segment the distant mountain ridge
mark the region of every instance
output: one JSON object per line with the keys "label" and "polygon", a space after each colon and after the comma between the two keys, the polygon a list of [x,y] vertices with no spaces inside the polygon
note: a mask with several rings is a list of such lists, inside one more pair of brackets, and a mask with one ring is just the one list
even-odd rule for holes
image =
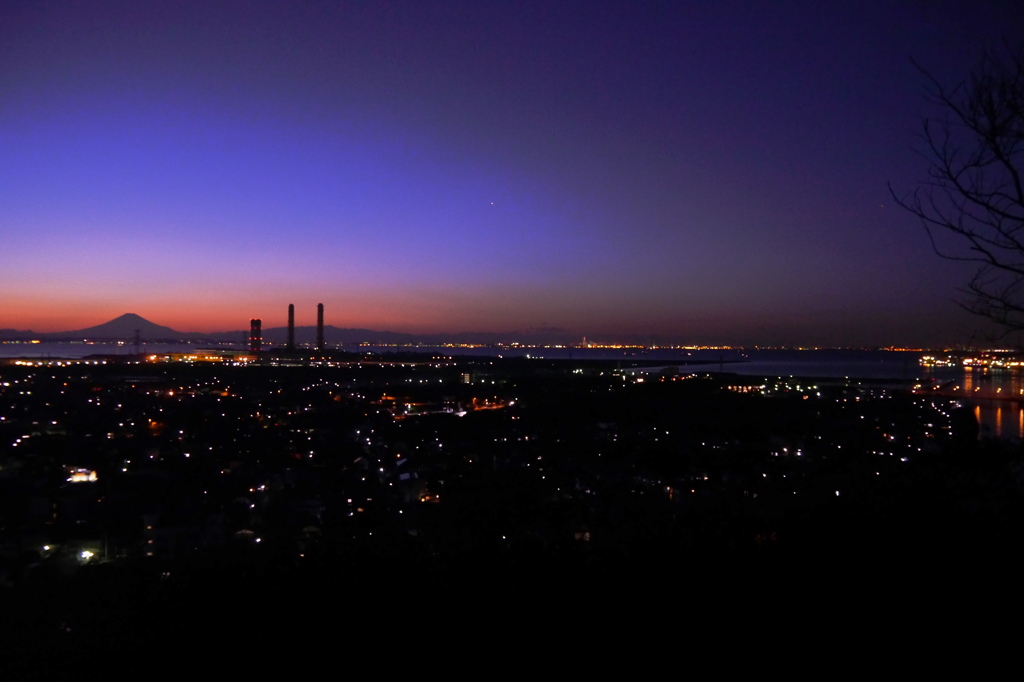
{"label": "distant mountain ridge", "polygon": [[112,320],[102,324],[78,330],[52,333],[45,336],[52,339],[80,339],[125,341],[134,340],[137,331],[141,340],[185,339],[191,337],[191,334],[184,334],[171,328],[153,323],[134,313],[126,313]]}
{"label": "distant mountain ridge", "polygon": [[[134,313],[127,313],[102,324],[73,331],[43,333],[10,329],[0,330],[0,340],[27,340],[62,341],[79,340],[132,342],[138,332],[140,340],[146,342],[178,342],[191,343],[212,342],[245,345],[248,341],[248,330],[227,331],[210,333],[177,331],[169,327],[156,324]],[[340,328],[325,324],[324,331],[325,343],[329,345],[345,345],[367,343],[378,345],[411,344],[439,345],[447,343],[473,343],[488,344],[511,343],[531,344],[576,343],[580,339],[561,329],[549,328],[506,333],[486,332],[468,332],[433,334],[420,334],[352,328]],[[274,327],[261,330],[265,343],[274,346],[282,346],[287,343],[287,327]],[[316,339],[316,326],[295,327],[295,340],[298,345],[312,345]]]}

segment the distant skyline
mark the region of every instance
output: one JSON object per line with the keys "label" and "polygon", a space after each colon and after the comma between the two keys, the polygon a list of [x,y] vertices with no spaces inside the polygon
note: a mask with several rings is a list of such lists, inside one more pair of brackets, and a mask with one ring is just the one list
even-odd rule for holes
{"label": "distant skyline", "polygon": [[505,332],[552,326],[578,337],[648,336],[682,342],[744,345],[925,346],[966,342],[985,326],[953,303],[970,271],[935,256],[919,224],[891,202],[886,183],[909,192],[925,177],[926,163],[914,150],[925,106],[923,79],[912,59],[949,84],[965,76],[986,49],[1016,39],[1024,8],[1012,2],[811,3],[563,1],[229,2],[54,2],[0,4],[0,328],[64,331],[98,325],[128,311],[182,332],[245,329],[251,317],[284,327],[288,303],[296,304],[296,325],[313,326],[322,301],[327,325],[416,333]]}
{"label": "distant skyline", "polygon": [[[560,328],[533,328],[501,332],[459,332],[411,333],[394,330],[340,327],[324,323],[325,343],[330,347],[358,344],[489,345],[551,346],[626,347],[748,348],[833,349],[938,350],[942,347],[799,345],[687,343],[671,337],[642,334],[579,336]],[[171,344],[226,343],[248,345],[251,339],[251,328],[224,329],[208,332],[170,328],[133,313],[127,313],[106,322],[86,328],[44,332],[0,328],[0,344],[11,344],[16,354],[19,346],[43,343],[60,345],[88,343],[132,343],[136,338],[143,343]],[[288,338],[288,325],[267,324],[261,319],[261,335],[265,348],[286,346]],[[314,346],[319,330],[316,325],[296,325],[294,330],[297,346]],[[989,347],[993,346],[980,341],[975,347]]]}

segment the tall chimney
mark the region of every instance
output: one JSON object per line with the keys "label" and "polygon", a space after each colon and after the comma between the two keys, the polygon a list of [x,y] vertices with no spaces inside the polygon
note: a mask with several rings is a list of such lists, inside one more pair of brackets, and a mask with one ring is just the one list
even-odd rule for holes
{"label": "tall chimney", "polygon": [[324,307],[322,303],[319,303],[317,309],[318,310],[317,317],[317,332],[316,351],[323,351],[324,341],[324,319],[323,315],[324,311]]}
{"label": "tall chimney", "polygon": [[295,335],[294,312],[294,304],[289,304],[288,309],[288,331],[287,350],[292,352],[295,348]]}
{"label": "tall chimney", "polygon": [[261,319],[255,318],[250,320],[250,334],[249,341],[250,351],[256,353],[261,352],[262,346]]}

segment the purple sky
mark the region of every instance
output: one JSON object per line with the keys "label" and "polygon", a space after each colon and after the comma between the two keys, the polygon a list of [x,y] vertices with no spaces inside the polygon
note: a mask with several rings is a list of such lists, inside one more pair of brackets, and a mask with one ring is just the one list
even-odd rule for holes
{"label": "purple sky", "polygon": [[918,222],[893,204],[885,183],[909,192],[925,174],[925,161],[913,152],[926,104],[912,57],[947,83],[964,76],[986,48],[1018,34],[1024,19],[1021,3],[855,2],[837,8],[822,2],[467,1],[463,2],[39,2],[0,3],[0,328],[60,330],[96,325],[127,311],[186,332],[244,329],[250,317],[263,317],[265,327],[284,325],[287,303],[296,303],[297,325],[314,324],[316,303],[325,303],[327,324],[413,332],[506,331],[555,326],[593,339],[637,334],[695,343],[873,345],[962,343],[983,326],[953,303],[969,271],[934,255]]}

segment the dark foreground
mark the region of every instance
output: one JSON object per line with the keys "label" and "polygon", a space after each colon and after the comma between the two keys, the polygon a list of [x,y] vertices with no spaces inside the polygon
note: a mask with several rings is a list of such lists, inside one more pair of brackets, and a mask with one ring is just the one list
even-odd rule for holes
{"label": "dark foreground", "polygon": [[[638,382],[609,365],[409,357],[401,361],[290,367],[198,367],[177,365],[3,369],[0,410],[2,546],[3,679],[136,678],[141,675],[266,673],[283,664],[295,675],[326,665],[454,666],[485,655],[491,667],[547,657],[598,662],[611,655],[662,656],[683,647],[691,658],[706,645],[826,637],[826,633],[946,630],[1018,612],[1022,591],[1019,554],[1024,530],[1024,460],[1015,444],[979,441],[971,414],[950,401],[879,386],[667,373]],[[68,472],[94,472],[96,481],[70,482]]]}

